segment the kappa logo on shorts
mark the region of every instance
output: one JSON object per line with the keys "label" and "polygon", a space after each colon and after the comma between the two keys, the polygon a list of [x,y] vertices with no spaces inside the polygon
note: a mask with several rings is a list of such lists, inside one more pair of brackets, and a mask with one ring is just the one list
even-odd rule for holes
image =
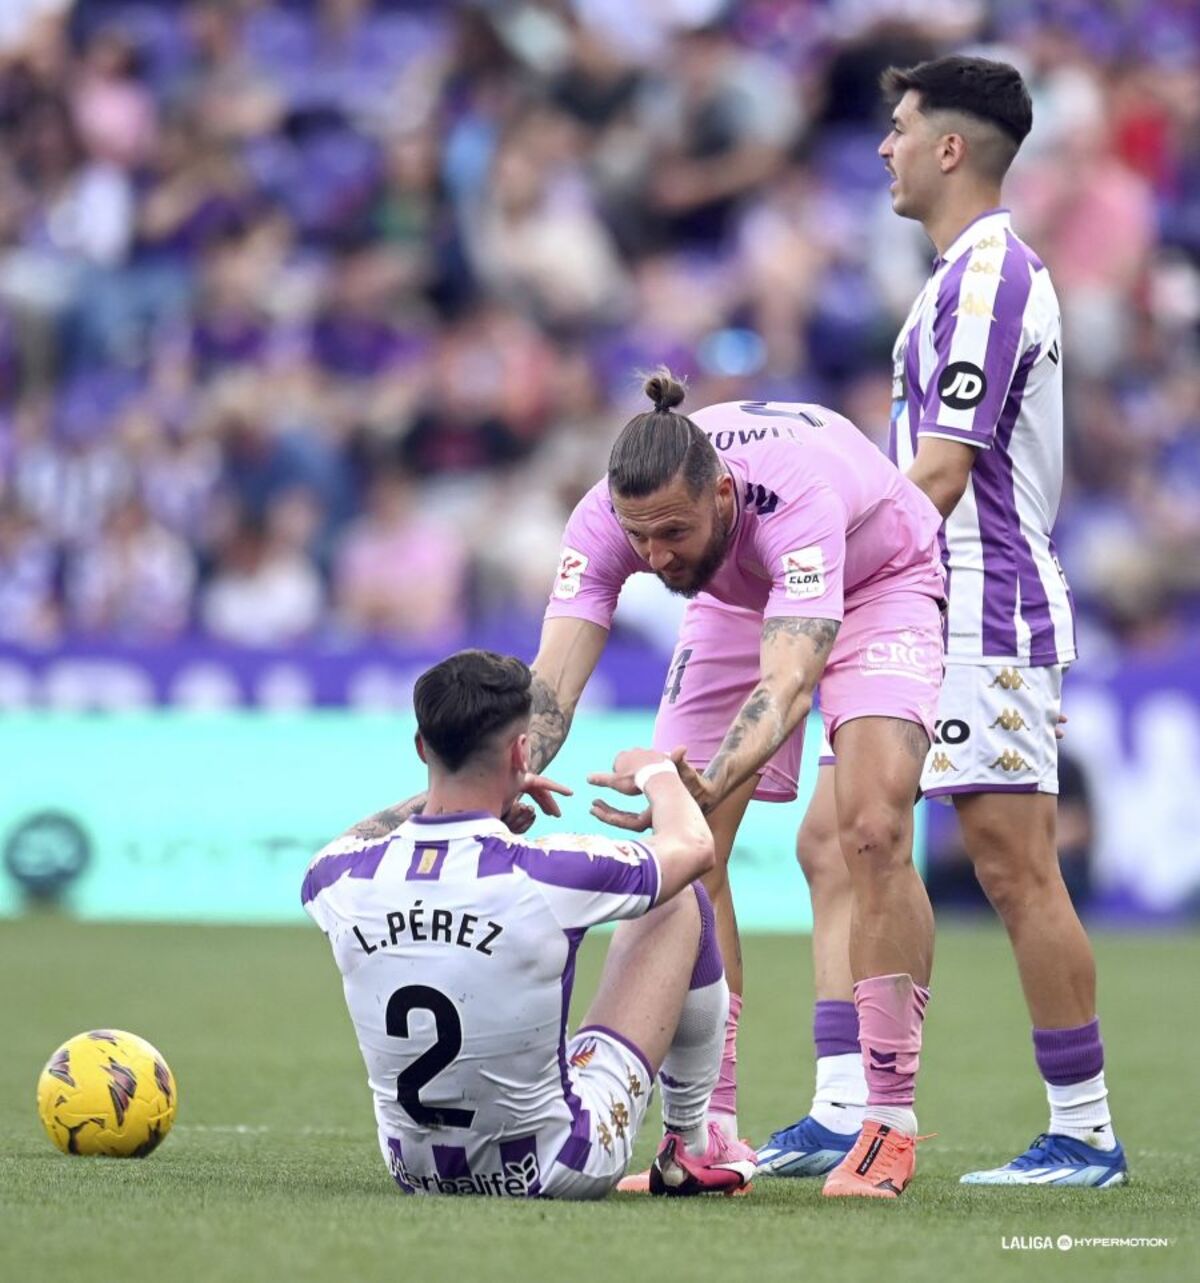
{"label": "kappa logo on shorts", "polygon": [[1013,732],[1030,729],[1019,711],[1014,709],[1004,709],[998,717],[994,720],[989,729],[999,727],[1009,732]]}
{"label": "kappa logo on shorts", "polygon": [[812,545],[787,552],[781,558],[786,596],[790,599],[807,599],[822,596],[825,590],[825,570],[823,553],[819,546]]}
{"label": "kappa logo on shorts", "polygon": [[999,687],[1005,691],[1026,689],[1026,684],[1018,669],[1005,667],[1001,669],[989,684],[989,688]]}
{"label": "kappa logo on shorts", "polygon": [[562,550],[553,592],[554,597],[564,600],[572,600],[580,590],[583,575],[589,563],[589,559],[584,553],[565,545]]}
{"label": "kappa logo on shorts", "polygon": [[930,768],[933,772],[941,774],[951,770],[959,769],[944,752],[935,752],[930,762]]}
{"label": "kappa logo on shorts", "polygon": [[1012,750],[1005,750],[991,765],[991,769],[998,769],[1011,773],[1023,770],[1032,770],[1031,766],[1022,755]]}

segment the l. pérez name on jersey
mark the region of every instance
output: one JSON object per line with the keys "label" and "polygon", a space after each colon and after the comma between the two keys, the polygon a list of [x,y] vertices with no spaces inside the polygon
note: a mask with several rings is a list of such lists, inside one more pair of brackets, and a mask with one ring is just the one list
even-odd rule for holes
{"label": "l. p\u00e9rez name on jersey", "polygon": [[381,949],[408,943],[442,943],[473,950],[487,956],[493,956],[492,945],[503,932],[503,927],[491,920],[481,921],[479,915],[447,909],[427,910],[420,899],[406,910],[395,910],[385,914],[385,925],[376,944],[370,942],[357,925],[353,927],[353,932],[365,954],[372,954]]}

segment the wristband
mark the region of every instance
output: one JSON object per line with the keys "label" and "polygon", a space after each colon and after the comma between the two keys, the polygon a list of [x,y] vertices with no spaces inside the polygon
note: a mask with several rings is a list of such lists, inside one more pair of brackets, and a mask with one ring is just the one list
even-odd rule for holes
{"label": "wristband", "polygon": [[638,769],[634,775],[634,784],[640,792],[644,793],[647,780],[656,775],[670,773],[678,776],[677,766],[671,759],[647,764]]}

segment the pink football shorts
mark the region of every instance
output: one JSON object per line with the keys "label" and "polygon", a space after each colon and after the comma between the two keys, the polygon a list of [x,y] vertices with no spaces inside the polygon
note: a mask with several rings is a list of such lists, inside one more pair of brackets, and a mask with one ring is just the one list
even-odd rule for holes
{"label": "pink football shorts", "polygon": [[[820,710],[830,742],[843,722],[867,716],[889,717],[916,722],[932,737],[943,672],[943,644],[940,607],[936,599],[907,587],[881,591],[875,584],[871,598],[859,603],[851,599],[818,689]],[[759,677],[762,616],[754,611],[728,606],[703,593],[688,603],[655,723],[653,746],[664,752],[685,744],[689,763],[701,770],[707,766]],[[755,799],[787,802],[796,798],[804,735],[802,724],[764,766]]]}

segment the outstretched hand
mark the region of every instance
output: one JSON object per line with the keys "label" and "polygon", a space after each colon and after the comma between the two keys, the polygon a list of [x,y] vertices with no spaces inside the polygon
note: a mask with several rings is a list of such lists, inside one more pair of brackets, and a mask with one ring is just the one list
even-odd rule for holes
{"label": "outstretched hand", "polygon": [[[545,776],[529,773],[525,780],[523,794],[533,800],[544,814],[559,818],[562,813],[554,795],[573,796],[572,789]],[[537,811],[527,803],[518,799],[501,818],[510,830],[518,836],[527,832],[537,817]]]}
{"label": "outstretched hand", "polygon": [[[686,761],[686,747],[682,746],[665,755],[650,750],[638,749],[626,750],[617,755],[611,772],[589,773],[588,782],[596,786],[608,788],[627,796],[640,796],[641,792],[634,781],[634,775],[641,767],[658,761],[669,760],[675,763],[679,776],[694,797],[707,787],[707,783]],[[590,814],[605,824],[632,832],[644,832],[652,826],[652,813],[649,807],[636,812],[615,807],[601,799],[595,799],[590,808]]]}

